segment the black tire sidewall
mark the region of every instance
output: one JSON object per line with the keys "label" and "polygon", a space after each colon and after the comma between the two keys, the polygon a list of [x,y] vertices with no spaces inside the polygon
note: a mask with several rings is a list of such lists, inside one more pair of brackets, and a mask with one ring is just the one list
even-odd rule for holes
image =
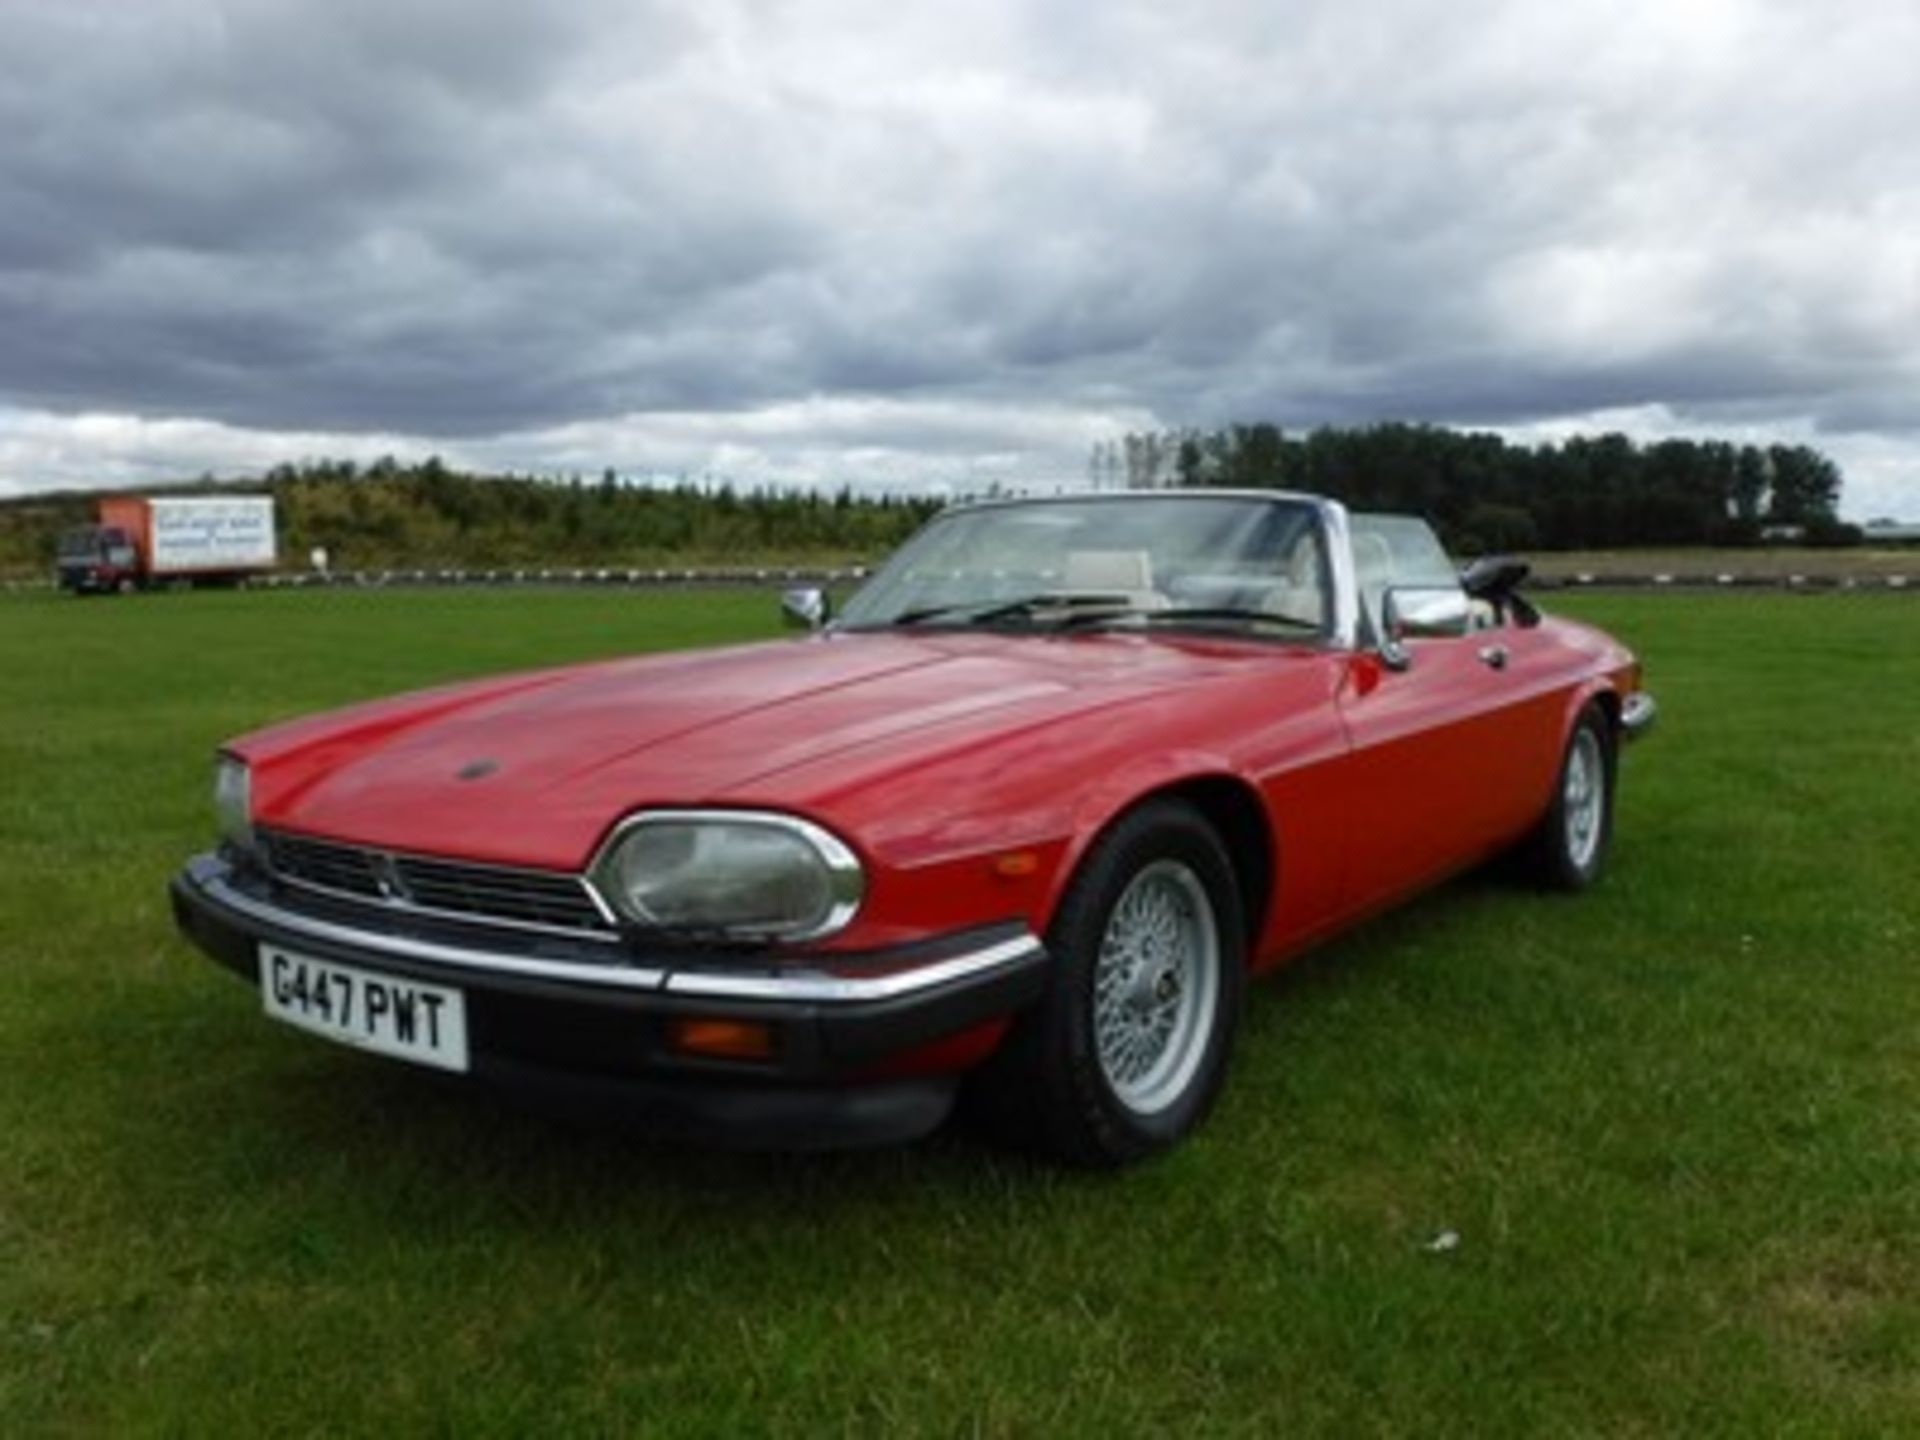
{"label": "black tire sidewall", "polygon": [[[1175,800],[1146,803],[1118,820],[1090,850],[1065,894],[1047,934],[1056,967],[1054,981],[1040,1014],[1053,1084],[1063,1088],[1069,1114],[1060,1118],[1079,1131],[1087,1159],[1117,1164],[1165,1149],[1192,1131],[1209,1113],[1223,1082],[1244,991],[1246,950],[1242,907],[1232,866],[1214,829],[1191,807]],[[1098,1061],[1093,1022],[1093,977],[1110,914],[1129,884],[1148,864],[1170,858],[1192,869],[1211,900],[1218,942],[1217,998],[1205,1052],[1184,1093],[1167,1108],[1141,1115],[1119,1100]]]}
{"label": "black tire sidewall", "polygon": [[[1545,852],[1547,879],[1558,888],[1581,891],[1592,885],[1603,871],[1613,838],[1617,755],[1612,727],[1598,707],[1590,704],[1582,710],[1569,733],[1560,764],[1555,773],[1555,792],[1540,839]],[[1576,862],[1570,851],[1566,822],[1565,781],[1577,741],[1583,732],[1590,732],[1596,740],[1603,772],[1601,833],[1589,862],[1583,866]]]}

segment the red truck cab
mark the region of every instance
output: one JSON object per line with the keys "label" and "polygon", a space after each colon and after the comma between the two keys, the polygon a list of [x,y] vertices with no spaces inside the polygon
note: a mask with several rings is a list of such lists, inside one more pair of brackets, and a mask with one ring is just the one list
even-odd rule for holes
{"label": "red truck cab", "polygon": [[129,592],[137,587],[141,578],[139,556],[131,535],[123,526],[96,524],[69,529],[60,536],[57,555],[57,580],[60,588],[79,593]]}

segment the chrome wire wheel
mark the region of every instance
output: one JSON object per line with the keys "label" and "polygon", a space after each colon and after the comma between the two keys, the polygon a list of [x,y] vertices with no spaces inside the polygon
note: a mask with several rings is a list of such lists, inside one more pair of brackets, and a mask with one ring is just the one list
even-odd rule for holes
{"label": "chrome wire wheel", "polygon": [[1594,864],[1604,832],[1606,801],[1606,763],[1599,736],[1589,727],[1583,726],[1576,730],[1569,750],[1564,772],[1561,809],[1564,819],[1567,860],[1578,870],[1586,871]]}
{"label": "chrome wire wheel", "polygon": [[1172,1106],[1188,1090],[1205,1057],[1219,1002],[1221,953],[1218,926],[1209,893],[1198,875],[1183,862],[1163,857],[1146,865],[1129,882],[1109,913],[1094,970],[1092,1019],[1098,1064],[1116,1100],[1134,1114],[1151,1115]]}

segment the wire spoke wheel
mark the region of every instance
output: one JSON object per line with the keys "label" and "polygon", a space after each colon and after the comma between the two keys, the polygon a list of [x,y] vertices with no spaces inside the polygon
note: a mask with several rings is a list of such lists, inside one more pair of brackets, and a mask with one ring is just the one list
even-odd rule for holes
{"label": "wire spoke wheel", "polygon": [[1004,1137],[1072,1164],[1105,1169],[1136,1162],[1177,1145],[1206,1118],[1225,1081],[1247,973],[1243,904],[1232,861],[1212,824],[1192,806],[1170,796],[1144,803],[1114,820],[1086,853],[1057,908],[1045,937],[1054,962],[1044,994],[1021,1018],[969,1089],[970,1104]]}
{"label": "wire spoke wheel", "polygon": [[1570,892],[1582,891],[1594,883],[1603,869],[1613,826],[1614,785],[1617,751],[1609,717],[1598,704],[1589,703],[1572,725],[1544,814],[1520,848],[1519,856],[1534,879],[1546,888]]}
{"label": "wire spoke wheel", "polygon": [[1565,767],[1562,800],[1567,857],[1577,869],[1585,870],[1592,866],[1601,841],[1605,817],[1606,793],[1605,761],[1598,736],[1590,728],[1582,727],[1575,732]]}
{"label": "wire spoke wheel", "polygon": [[1212,901],[1198,874],[1178,860],[1164,858],[1149,863],[1134,876],[1110,910],[1093,974],[1093,1034],[1099,1067],[1118,1102],[1143,1116],[1163,1110],[1184,1096],[1205,1056],[1219,1000],[1220,938]]}

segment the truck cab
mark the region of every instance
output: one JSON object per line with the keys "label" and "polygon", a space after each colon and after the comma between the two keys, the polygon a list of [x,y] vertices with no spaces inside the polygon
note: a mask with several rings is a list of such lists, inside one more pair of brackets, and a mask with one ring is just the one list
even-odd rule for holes
{"label": "truck cab", "polygon": [[132,591],[138,585],[140,578],[139,556],[133,538],[123,526],[94,524],[66,530],[59,538],[57,553],[57,582],[60,588],[79,594]]}

